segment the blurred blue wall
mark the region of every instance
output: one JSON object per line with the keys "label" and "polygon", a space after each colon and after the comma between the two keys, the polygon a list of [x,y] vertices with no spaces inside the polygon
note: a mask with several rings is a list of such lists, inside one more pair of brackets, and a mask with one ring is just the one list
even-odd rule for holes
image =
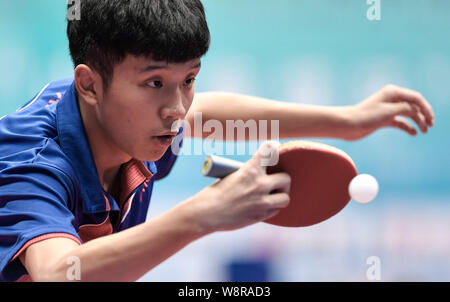
{"label": "blurred blue wall", "polygon": [[[196,84],[198,91],[223,90],[245,93],[292,102],[326,105],[346,105],[355,104],[389,83],[396,84],[420,91],[432,104],[436,116],[435,125],[428,134],[412,137],[397,129],[384,129],[361,140],[354,142],[326,139],[319,140],[339,147],[352,156],[360,172],[370,173],[379,179],[380,187],[378,201],[369,206],[372,210],[389,207],[392,200],[405,203],[414,202],[418,209],[427,209],[431,206],[436,210],[450,201],[450,134],[450,0],[381,0],[381,21],[369,21],[366,16],[368,6],[365,0],[238,0],[212,0],[204,2],[212,37],[211,49],[203,60],[203,67]],[[66,1],[59,0],[23,1],[0,1],[0,116],[10,113],[30,99],[49,81],[72,76],[73,69],[68,52],[68,43],[65,33]],[[181,156],[170,176],[157,184],[150,211],[162,212],[182,200],[196,193],[213,181],[201,177],[200,170],[203,156]],[[446,218],[450,212],[443,210]],[[174,193],[173,184],[178,188]]]}

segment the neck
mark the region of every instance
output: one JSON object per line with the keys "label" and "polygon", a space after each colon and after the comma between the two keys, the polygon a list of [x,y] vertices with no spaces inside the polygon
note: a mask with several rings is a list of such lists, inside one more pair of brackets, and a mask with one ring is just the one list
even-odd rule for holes
{"label": "neck", "polygon": [[79,104],[80,112],[91,151],[100,181],[104,190],[110,193],[116,189],[113,186],[117,177],[121,165],[131,160],[131,156],[127,155],[111,142],[96,118],[95,112],[95,108],[79,98]]}

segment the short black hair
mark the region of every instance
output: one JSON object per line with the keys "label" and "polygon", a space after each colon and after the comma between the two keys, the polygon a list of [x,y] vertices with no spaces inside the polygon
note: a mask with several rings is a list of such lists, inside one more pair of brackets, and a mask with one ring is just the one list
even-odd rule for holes
{"label": "short black hair", "polygon": [[105,92],[109,85],[113,75],[114,66],[124,60],[127,54],[152,58],[153,60],[180,63],[202,57],[208,50],[210,42],[210,34],[206,20],[204,8],[200,0],[80,0],[81,7],[79,20],[68,20],[67,31],[70,53],[75,67],[80,64],[86,64],[95,70],[101,75]]}

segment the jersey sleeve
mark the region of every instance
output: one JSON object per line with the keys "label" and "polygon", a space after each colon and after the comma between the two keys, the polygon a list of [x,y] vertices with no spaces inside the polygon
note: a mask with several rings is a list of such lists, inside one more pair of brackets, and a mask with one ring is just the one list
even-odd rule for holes
{"label": "jersey sleeve", "polygon": [[75,198],[76,190],[70,177],[59,169],[45,164],[31,163],[23,163],[1,169],[0,170],[0,281],[14,281],[23,275],[27,273],[18,256],[30,245],[45,239],[56,237],[62,237],[69,238],[81,245],[81,240],[76,231],[75,219],[70,208],[71,201]]}

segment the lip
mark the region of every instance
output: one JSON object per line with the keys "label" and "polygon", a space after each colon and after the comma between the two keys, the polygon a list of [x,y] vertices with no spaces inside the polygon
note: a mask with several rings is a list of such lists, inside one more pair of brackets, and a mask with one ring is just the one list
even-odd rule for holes
{"label": "lip", "polygon": [[166,133],[162,133],[158,135],[155,136],[169,136],[167,135],[174,136],[175,136],[179,133],[177,132],[164,132]]}
{"label": "lip", "polygon": [[164,134],[156,136],[152,136],[151,138],[154,142],[162,147],[166,147],[170,146],[173,142],[176,136],[175,134],[171,133],[172,134],[168,134],[164,135]]}

